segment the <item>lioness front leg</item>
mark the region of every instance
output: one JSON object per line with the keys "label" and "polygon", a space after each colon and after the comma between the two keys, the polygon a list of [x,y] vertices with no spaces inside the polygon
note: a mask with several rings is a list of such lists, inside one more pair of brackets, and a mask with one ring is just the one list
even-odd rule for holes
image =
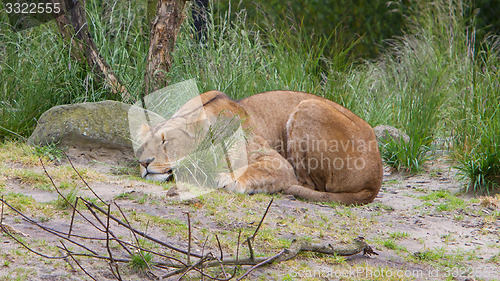
{"label": "lioness front leg", "polygon": [[257,161],[245,167],[240,168],[232,173],[220,173],[218,181],[220,187],[232,192],[252,194],[259,193],[275,193],[280,192],[291,185],[298,184],[292,166],[284,158],[279,155],[260,157],[259,161]]}

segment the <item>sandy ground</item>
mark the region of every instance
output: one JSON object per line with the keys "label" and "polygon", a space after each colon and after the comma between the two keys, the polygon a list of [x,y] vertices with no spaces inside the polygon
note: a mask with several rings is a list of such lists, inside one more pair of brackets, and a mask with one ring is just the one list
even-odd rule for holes
{"label": "sandy ground", "polygon": [[[341,259],[309,254],[301,254],[293,260],[256,269],[249,276],[247,280],[363,280],[500,280],[500,210],[493,199],[489,201],[459,192],[463,182],[457,181],[456,172],[442,158],[429,164],[425,173],[409,176],[399,173],[392,173],[386,168],[382,190],[374,203],[359,207],[333,206],[306,202],[283,196],[276,196],[263,227],[278,229],[277,235],[284,239],[291,239],[301,235],[301,229],[294,229],[293,225],[306,225],[311,221],[325,220],[326,232],[312,226],[303,236],[322,239],[346,239],[357,234],[363,236],[379,255],[370,258],[360,254]],[[239,228],[255,228],[268,202],[273,196],[265,195],[258,197],[224,194],[228,205],[217,206],[209,210],[208,206],[217,198],[217,194],[211,194],[200,200],[179,201],[162,186],[119,173],[116,162],[95,161],[82,154],[73,153],[72,158],[79,169],[84,168],[103,174],[102,178],[90,181],[93,189],[103,200],[114,200],[129,214],[136,212],[160,218],[174,219],[185,224],[185,212],[191,213],[193,223],[194,248],[199,250],[203,242],[203,236],[207,231],[230,232],[235,236]],[[0,236],[0,280],[89,280],[72,260],[50,260],[30,253],[5,234]],[[4,210],[4,223],[27,236],[21,239],[43,253],[46,248],[53,256],[61,253],[53,246],[60,245],[59,238],[21,219],[19,215]],[[18,179],[7,176],[1,194],[14,192],[30,196],[38,203],[50,203],[57,199],[56,191],[33,188]],[[65,231],[69,229],[69,212],[55,212],[53,216],[45,217],[35,210],[28,209],[24,212],[46,226]],[[106,262],[87,259],[80,263],[98,280],[114,280]],[[186,238],[176,239],[165,234],[165,229],[152,224],[147,230],[148,234],[182,247],[186,247]],[[72,233],[100,236],[98,232],[81,219],[77,219]],[[11,161],[2,165],[16,169],[27,169],[40,173],[44,170],[38,166],[25,166]],[[122,270],[123,280],[144,280],[146,276]],[[88,247],[105,253],[103,244],[89,242]],[[131,238],[128,231],[116,227],[115,235]],[[90,198],[94,196],[88,189],[81,189],[78,195]],[[246,198],[251,202],[258,202],[258,207],[239,203]],[[252,221],[240,219],[250,213],[254,214]],[[198,280],[198,275],[192,275],[187,279]],[[214,216],[224,216],[223,223]],[[58,166],[49,166],[49,172]],[[450,193],[438,193],[444,190]],[[289,224],[292,219],[295,224]]]}

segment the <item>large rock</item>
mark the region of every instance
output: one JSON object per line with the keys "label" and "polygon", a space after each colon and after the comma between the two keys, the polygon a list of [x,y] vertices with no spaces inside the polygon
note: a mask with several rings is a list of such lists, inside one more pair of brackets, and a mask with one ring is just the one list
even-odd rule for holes
{"label": "large rock", "polygon": [[376,137],[379,142],[387,142],[392,137],[393,139],[397,141],[401,138],[407,143],[409,142],[409,136],[400,130],[394,127],[386,125],[379,125],[374,128],[373,129],[375,133]]}
{"label": "large rock", "polygon": [[28,140],[28,143],[34,145],[46,145],[52,143],[58,143],[64,147],[78,146],[85,147],[102,147],[116,149],[128,154],[133,154],[129,128],[128,113],[130,105],[114,101],[104,101],[93,103],[83,103],[77,104],[56,106],[43,113],[39,120],[35,130]]}

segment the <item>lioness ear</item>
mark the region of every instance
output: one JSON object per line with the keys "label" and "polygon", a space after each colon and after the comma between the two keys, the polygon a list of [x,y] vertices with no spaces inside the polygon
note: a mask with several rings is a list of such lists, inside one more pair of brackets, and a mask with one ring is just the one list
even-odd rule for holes
{"label": "lioness ear", "polygon": [[151,125],[150,127],[147,123],[143,123],[139,131],[139,139],[142,141],[140,142],[144,142],[146,138],[148,133],[152,130]]}
{"label": "lioness ear", "polygon": [[143,123],[141,126],[140,133],[141,135],[145,135],[152,130],[151,125],[150,127],[147,123]]}

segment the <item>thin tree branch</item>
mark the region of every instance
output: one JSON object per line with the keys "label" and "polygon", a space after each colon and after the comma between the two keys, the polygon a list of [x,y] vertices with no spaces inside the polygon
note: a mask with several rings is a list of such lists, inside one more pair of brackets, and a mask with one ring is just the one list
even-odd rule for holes
{"label": "thin tree branch", "polygon": [[[192,238],[191,225],[190,216],[189,212],[185,212],[186,216],[187,214],[188,224],[188,247],[187,260],[187,264],[189,265],[191,264],[190,260],[191,252],[191,236]],[[203,257],[203,252],[202,255]]]}
{"label": "thin tree branch", "polygon": [[243,279],[245,277],[252,271],[257,268],[266,264],[271,263],[285,252],[285,249],[282,249],[279,253],[262,261],[262,262],[256,264],[249,269],[241,276],[236,280],[239,281]]}
{"label": "thin tree branch", "polygon": [[64,249],[68,254],[68,255],[78,266],[84,273],[92,279],[92,280],[97,281],[92,275],[85,270],[85,269],[78,261],[70,252],[61,240],[60,242]]}
{"label": "thin tree branch", "polygon": [[[145,233],[134,228],[129,229],[131,230],[139,235],[163,246],[173,250],[184,254],[188,254],[189,253],[185,250],[181,249],[148,235]],[[88,204],[93,208],[106,215],[106,211],[105,211],[101,208],[93,203],[84,199],[81,199],[84,201]],[[112,215],[110,215],[110,219],[123,226],[127,227],[126,223],[123,222]],[[191,255],[192,256],[200,258],[202,257],[201,255],[194,253],[190,253]]]}
{"label": "thin tree branch", "polygon": [[76,173],[82,181],[92,193],[95,197],[99,199],[103,204],[107,204],[102,198],[95,193],[95,192],[90,186],[87,182],[82,176],[77,169],[76,169],[69,156],[63,151],[63,153],[67,159],[70,164],[72,168]]}

